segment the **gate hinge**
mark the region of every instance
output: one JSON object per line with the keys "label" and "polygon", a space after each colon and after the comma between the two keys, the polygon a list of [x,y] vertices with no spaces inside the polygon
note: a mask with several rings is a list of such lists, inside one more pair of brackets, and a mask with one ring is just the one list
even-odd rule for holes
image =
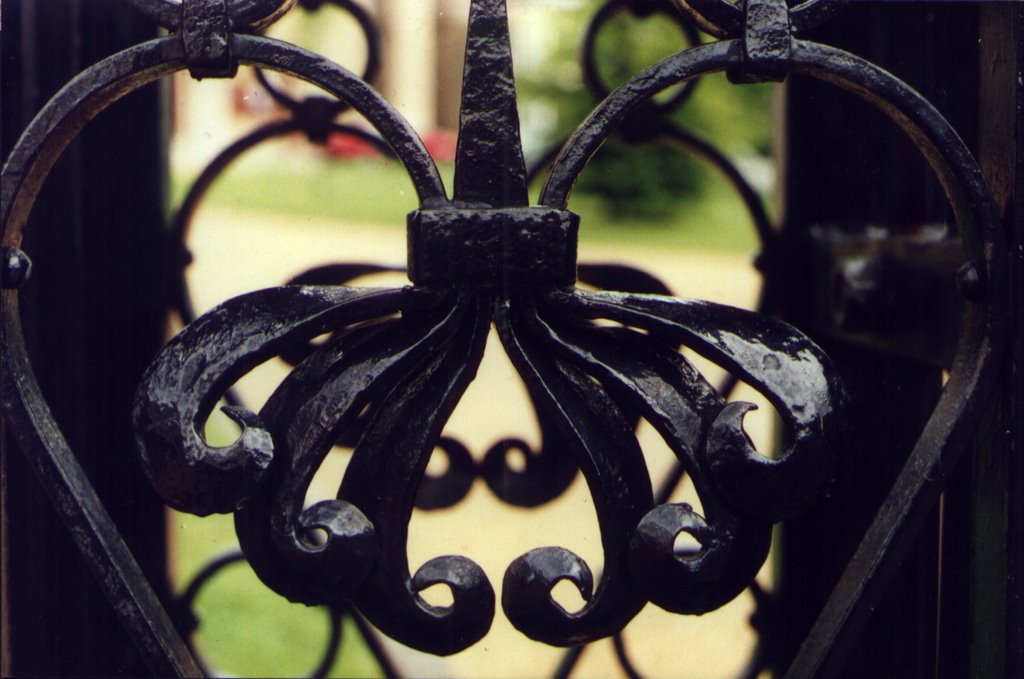
{"label": "gate hinge", "polygon": [[777,270],[786,279],[790,294],[801,288],[807,296],[808,323],[820,332],[863,346],[948,368],[956,351],[964,302],[972,299],[971,273],[976,271],[966,260],[959,238],[948,238],[948,229],[937,225],[923,228],[913,235],[894,235],[885,231],[868,229],[855,233],[839,233],[832,227],[811,228],[808,243],[795,249],[802,261],[814,263]]}

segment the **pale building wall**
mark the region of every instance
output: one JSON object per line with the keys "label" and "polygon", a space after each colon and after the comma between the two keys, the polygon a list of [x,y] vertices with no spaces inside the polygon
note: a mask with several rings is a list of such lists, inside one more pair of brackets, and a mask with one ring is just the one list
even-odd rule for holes
{"label": "pale building wall", "polygon": [[437,71],[437,56],[438,0],[377,0],[377,15],[382,37],[382,75],[380,85],[382,93],[410,122],[422,134],[436,127],[438,88]]}
{"label": "pale building wall", "polygon": [[[376,83],[384,96],[405,116],[422,136],[438,129],[457,130],[467,18],[470,0],[359,0],[374,17],[381,33],[381,71]],[[199,170],[219,151],[260,124],[282,116],[248,68],[243,68],[235,81],[218,80],[192,81],[185,72],[174,79],[174,142],[171,156],[174,167]],[[328,57],[357,74],[362,74],[366,61],[366,43],[356,22],[346,13],[326,5],[313,15],[296,9],[271,29],[270,35]],[[553,11],[579,0],[509,0],[514,55],[520,68],[535,68],[553,34],[548,25]],[[314,93],[315,89],[294,79],[276,78],[282,87],[298,98]]]}

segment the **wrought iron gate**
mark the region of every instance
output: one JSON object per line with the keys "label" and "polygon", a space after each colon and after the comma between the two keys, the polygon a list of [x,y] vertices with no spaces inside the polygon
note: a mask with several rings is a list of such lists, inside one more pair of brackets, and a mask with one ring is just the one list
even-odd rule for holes
{"label": "wrought iron gate", "polygon": [[[170,506],[194,513],[233,512],[244,556],[266,585],[291,601],[332,607],[334,624],[343,614],[419,650],[450,655],[484,637],[498,608],[523,635],[568,649],[557,674],[568,677],[585,643],[613,635],[624,673],[636,676],[618,632],[647,602],[681,615],[713,611],[750,586],[780,521],[781,571],[777,592],[758,592],[760,644],[747,674],[768,670],[789,676],[1020,676],[1024,654],[1021,612],[1022,354],[1020,168],[1024,11],[1018,3],[914,4],[765,0],[612,0],[596,10],[590,34],[614,11],[666,12],[684,26],[692,44],[607,93],[589,70],[601,100],[580,128],[534,171],[547,179],[536,206],[528,200],[504,0],[473,0],[470,11],[454,189],[451,198],[416,131],[367,82],[376,66],[374,39],[366,74],[358,77],[317,54],[258,35],[296,3],[286,0],[127,0],[128,7],[73,3],[52,18],[31,3],[4,3],[4,65],[16,54],[20,78],[3,78],[22,110],[4,109],[3,239],[4,569],[4,671],[19,674],[139,673],[132,646],[154,675],[194,675],[202,672],[184,640],[193,588],[175,600],[164,581],[161,511],[123,456],[133,431],[146,478]],[[345,285],[374,268],[352,263],[310,271],[279,288],[248,293],[194,319],[184,281],[184,237],[194,206],[225,164],[264,139],[297,129],[322,142],[330,131],[357,135],[402,162],[416,187],[420,207],[408,217],[410,287],[388,290]],[[703,156],[733,182],[758,226],[765,286],[760,314],[676,297],[643,271],[576,263],[576,238],[587,227],[567,207],[573,185],[589,159],[616,129],[632,140],[666,137]],[[179,69],[199,78],[232,77],[240,63],[291,74],[319,85],[333,97],[294,101],[264,83],[292,117],[238,142],[204,172],[168,232],[135,228],[162,222],[159,173],[138,172],[161,155],[157,97],[127,99],[127,162],[97,186],[41,187],[49,172],[81,177],[122,150],[89,143],[87,124],[116,100]],[[463,555],[438,557],[411,574],[404,549],[412,507],[440,508],[458,502],[478,476],[508,504],[531,507],[560,495],[579,469],[591,490],[600,524],[605,563],[600,574],[562,546],[534,549],[510,563],[497,602],[488,574]],[[736,84],[786,80],[785,210],[772,225],[755,193],[724,155],[695,133],[666,123],[654,95],[721,70]],[[521,471],[507,466],[507,444],[476,461],[461,443],[440,434],[475,371],[491,324],[531,394],[544,440]],[[67,59],[68,83],[35,114],[27,86],[44,88],[35,24],[91,21],[124,38],[123,50]],[[72,600],[47,541],[57,528],[35,514],[56,510],[112,607]],[[761,390],[782,418],[784,452],[771,460],[754,450],[741,425],[749,404],[726,401],[738,378]],[[257,415],[229,392],[239,375],[278,354],[297,366]],[[303,507],[304,489],[336,440],[356,447],[336,499]],[[633,430],[641,418],[654,426],[679,460],[669,479],[651,481]],[[213,448],[200,427],[222,395],[243,433],[230,447]],[[713,388],[678,351],[682,345],[727,368],[734,377]],[[79,616],[36,615],[37,600],[107,616],[84,631]],[[574,583],[587,603],[570,614],[549,593],[562,579]],[[170,307],[191,323],[157,354],[162,319]],[[684,474],[699,492],[702,510],[668,499]],[[418,592],[439,582],[451,588],[451,606],[430,606]],[[905,68],[927,98],[890,73],[924,50],[926,69]],[[333,122],[350,105],[374,126],[371,134]],[[436,444],[450,461],[444,477],[423,478]],[[73,242],[46,241],[62,219],[75,222]],[[54,508],[44,510],[25,477],[26,461]],[[372,33],[371,19],[355,2],[337,1]],[[680,554],[673,545],[680,532],[692,535],[700,549]],[[919,40],[899,33],[924,22],[930,27]],[[82,290],[81,303],[60,304],[68,288]],[[82,340],[73,353],[52,338]],[[26,128],[14,144],[8,127]],[[942,191],[928,194],[932,172]],[[82,132],[86,146],[67,147]]]}

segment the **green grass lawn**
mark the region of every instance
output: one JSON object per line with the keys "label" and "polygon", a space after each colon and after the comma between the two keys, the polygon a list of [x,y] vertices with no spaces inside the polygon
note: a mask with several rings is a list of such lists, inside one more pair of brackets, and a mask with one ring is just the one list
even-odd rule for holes
{"label": "green grass lawn", "polygon": [[[243,676],[288,677],[307,676],[319,663],[325,652],[330,629],[328,614],[324,609],[290,603],[264,586],[246,563],[242,562],[225,567],[201,591],[195,603],[195,611],[200,621],[197,637],[199,652],[211,669],[221,676]],[[201,518],[174,512],[173,517],[176,561],[176,591],[182,591],[194,575],[210,560],[237,548],[232,518],[226,515]],[[343,628],[341,650],[329,675],[333,677],[382,677],[383,673],[360,637],[358,630],[350,620],[346,620]]]}
{"label": "green grass lawn", "polygon": [[[398,162],[367,159],[339,160],[323,157],[297,167],[275,167],[264,162],[258,165],[241,162],[220,177],[205,199],[207,205],[378,224],[404,230],[407,213],[417,208],[416,194],[411,182]],[[722,180],[706,181],[700,194],[692,199],[680,202],[670,218],[629,220],[612,218],[595,197],[576,193],[568,206],[581,216],[580,242],[642,242],[658,247],[707,249],[751,253],[757,248],[757,241],[751,220],[734,190]],[[179,203],[193,178],[177,176],[174,182],[174,205]],[[450,193],[452,169],[450,165],[443,165],[441,171]],[[533,189],[534,201],[540,188],[539,183]]]}

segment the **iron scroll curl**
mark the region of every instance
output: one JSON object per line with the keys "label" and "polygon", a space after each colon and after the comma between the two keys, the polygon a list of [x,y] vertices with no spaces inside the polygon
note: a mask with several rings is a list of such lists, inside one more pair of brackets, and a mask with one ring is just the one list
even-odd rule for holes
{"label": "iron scroll curl", "polygon": [[[172,36],[144,43],[114,55],[85,70],[59,91],[33,120],[7,159],[0,184],[4,275],[0,315],[2,326],[2,368],[4,414],[15,437],[69,525],[88,527],[73,533],[94,569],[127,628],[135,631],[135,640],[147,664],[159,675],[198,676],[202,674],[122,541],[112,531],[112,525],[45,402],[27,354],[19,315],[17,288],[27,280],[31,260],[19,248],[36,197],[50,169],[79,131],[93,118],[126,94],[188,66],[180,37]],[[348,99],[390,139],[394,153],[405,163],[420,198],[426,206],[446,201],[437,170],[415,133],[374,91],[346,70],[321,57],[269,38],[232,34],[232,47],[238,60],[312,80],[340,98]],[[164,10],[180,11],[180,3],[160,3]]]}
{"label": "iron scroll curl", "polygon": [[[896,483],[787,674],[791,678],[816,676],[839,667],[848,644],[865,622],[916,530],[920,527],[980,419],[1000,361],[1003,342],[1000,319],[1006,307],[1007,278],[1003,256],[1003,238],[995,205],[978,165],[953,128],[929,102],[898,78],[857,56],[826,45],[792,38],[786,65],[787,72],[813,77],[850,91],[885,113],[904,131],[927,160],[943,188],[954,215],[965,256],[958,280],[967,302],[949,380]],[[593,154],[627,115],[666,87],[712,72],[742,67],[745,60],[743,40],[735,39],[694,47],[667,58],[628,81],[601,103],[568,141],[554,163],[539,203],[556,208],[567,204],[574,183]],[[742,33],[742,26],[728,17],[741,14],[737,7],[718,0],[680,0],[679,5],[688,13],[698,15],[708,31],[725,38]],[[806,11],[807,27],[827,18],[841,3],[823,1],[799,4]],[[721,468],[738,472],[764,465],[765,461],[741,453]],[[787,456],[771,462],[784,476]],[[753,496],[742,492],[731,498],[743,504]],[[687,516],[673,517],[677,526],[686,522]],[[794,33],[802,29],[793,12]]]}
{"label": "iron scroll curl", "polygon": [[[122,96],[154,80],[187,67],[180,39],[172,36],[140,45],[113,56],[86,70],[59,92],[36,118],[12,153],[4,171],[3,194],[3,245],[5,251],[16,250],[34,198],[48,171],[63,149],[89,120]],[[407,169],[423,205],[437,205],[446,201],[444,189],[435,165],[412,128],[363,81],[341,67],[297,47],[268,38],[233,34],[233,50],[239,60],[311,80],[340,98],[349,101],[378,128]],[[12,354],[11,362],[27,364],[27,358],[15,360],[14,356],[24,354],[15,296],[8,294],[5,315],[11,332],[5,333],[5,346]],[[199,503],[189,509],[203,514],[216,510]],[[191,421],[202,420],[200,409],[186,416]],[[40,427],[49,417],[49,412],[36,415]],[[258,437],[258,428],[254,428],[242,439]],[[29,371],[27,384],[30,388],[34,381]],[[236,416],[250,424],[252,418]],[[250,452],[258,459],[260,454],[254,450]],[[197,496],[205,492],[196,487]],[[154,481],[159,484],[162,473]],[[237,504],[228,499],[228,505]]]}
{"label": "iron scroll curl", "polygon": [[[382,631],[421,650],[447,655],[471,645],[486,633],[493,613],[493,590],[479,566],[462,556],[439,557],[409,575],[404,543],[415,492],[445,421],[475,371],[491,319],[511,360],[573,454],[595,498],[605,559],[599,579],[581,558],[560,547],[542,547],[518,557],[506,571],[501,604],[512,623],[528,636],[551,644],[572,645],[616,633],[649,601],[676,612],[702,613],[722,605],[746,588],[767,554],[772,522],[803,509],[827,484],[835,443],[834,422],[845,398],[824,354],[794,330],[776,321],[714,305],[653,296],[584,293],[574,288],[577,216],[561,208],[528,206],[503,1],[477,0],[471,10],[454,199],[422,204],[409,218],[411,290],[377,291],[301,287],[262,291],[227,302],[190,325],[156,358],[140,389],[134,418],[145,460],[180,464],[183,445],[219,393],[254,363],[329,329],[335,337],[302,361],[258,415],[249,414],[237,454],[200,449],[185,466],[226,469],[233,482],[177,483],[171,467],[153,476],[169,501],[210,511],[235,511],[240,544],[266,584],[290,599],[307,603],[351,601]],[[768,393],[792,429],[792,453],[776,465],[754,452],[742,429],[743,405],[729,404],[677,353],[679,343],[691,345]],[[649,475],[631,425],[638,414],[654,423],[697,485],[705,516],[679,504],[655,507]],[[302,509],[305,488],[329,447],[368,409],[368,417],[335,500]],[[575,583],[587,604],[570,614],[551,599],[551,588],[563,578]],[[752,487],[744,475],[764,480],[757,499],[743,503],[722,490],[721,476]],[[428,605],[418,591],[438,582],[449,584],[455,601],[448,608]],[[676,558],[671,539],[685,530],[704,546],[689,560]],[[243,449],[247,432],[265,432],[269,440],[259,461]],[[754,471],[731,472],[736,456],[758,464]],[[616,320],[622,328],[611,333],[593,323],[599,319]],[[185,413],[175,398],[185,386],[191,395]],[[209,369],[181,368],[182,355]],[[260,468],[235,474],[249,460]]]}
{"label": "iron scroll curl", "polygon": [[[990,295],[1001,295],[999,288],[992,289],[991,276],[1000,277],[998,265],[981,245],[991,237],[995,221],[986,202],[990,202],[984,182],[963,144],[934,108],[901,81],[854,55],[820,44],[796,40],[789,64],[791,73],[802,73],[828,81],[855,92],[888,113],[917,143],[939,177],[953,207],[969,259],[989,284]],[[626,82],[598,106],[570,139],[554,163],[540,197],[540,204],[552,207],[566,206],[574,183],[593,154],[627,116],[665,88],[711,73],[741,66],[745,58],[741,40],[731,40],[697,46],[671,56]],[[733,494],[732,500],[753,510],[751,504],[758,495],[757,484],[735,482],[749,470],[752,475],[763,474],[765,467],[773,467],[772,476],[784,485],[809,472],[804,466],[817,456],[810,452],[802,461],[786,453],[771,462],[748,453],[716,466],[717,470],[731,469],[721,478],[720,487]],[[975,305],[964,318],[958,366],[964,366],[972,347],[984,337],[993,312],[990,306]],[[762,504],[756,510],[770,516],[778,510]],[[987,352],[977,360],[988,361]]]}

